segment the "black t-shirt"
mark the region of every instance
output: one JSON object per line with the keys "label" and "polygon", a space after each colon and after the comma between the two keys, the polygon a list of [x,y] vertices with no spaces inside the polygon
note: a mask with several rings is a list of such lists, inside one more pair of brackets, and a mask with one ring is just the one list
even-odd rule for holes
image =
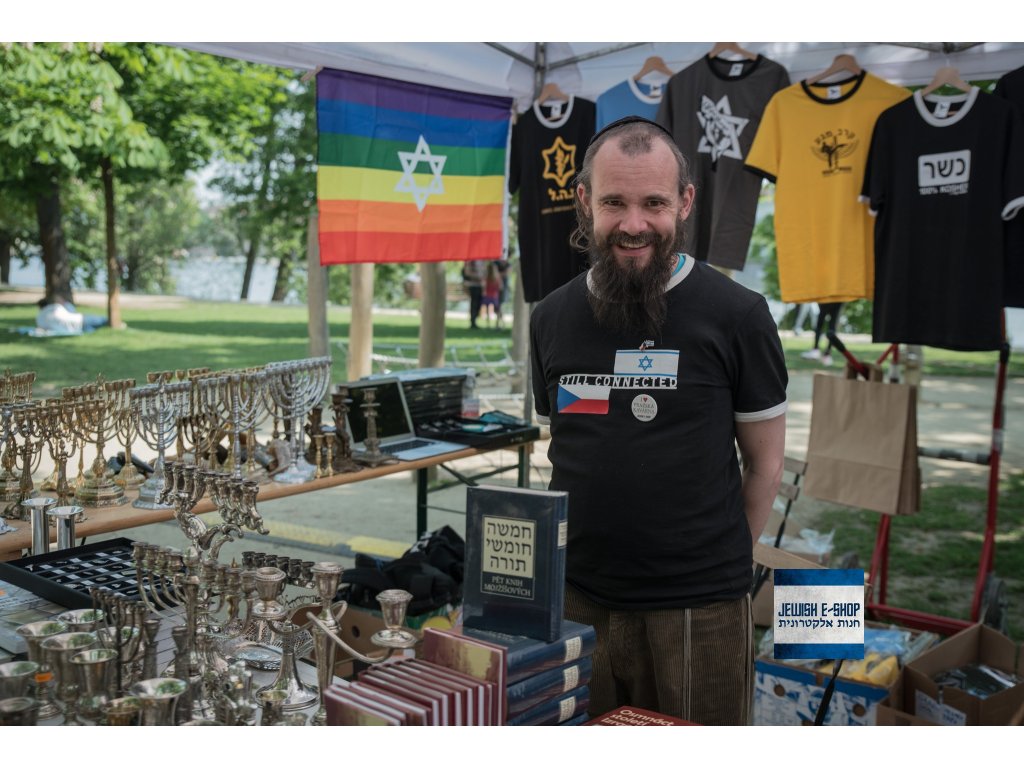
{"label": "black t-shirt", "polygon": [[570,280],[586,268],[586,256],[569,245],[569,238],[576,225],[573,199],[575,194],[573,182],[582,164],[584,154],[595,130],[596,106],[593,102],[571,96],[568,104],[555,107],[536,104],[519,116],[513,128],[509,174],[509,192],[520,191],[518,218],[518,237],[524,293],[526,302],[538,301],[556,288]]}
{"label": "black t-shirt", "polygon": [[[1024,215],[1017,215],[1006,224],[1006,260],[1005,265],[1006,273],[1005,304],[1009,307],[1024,307]],[[1024,118],[1024,67],[1021,67],[1001,77],[992,93],[1006,99],[1015,106],[1020,115]]]}
{"label": "black t-shirt", "polygon": [[923,97],[919,94],[881,113],[874,130],[863,191],[877,217],[875,227],[875,294],[873,336],[875,341],[919,344],[963,350],[994,350],[1001,345],[1005,255],[1004,223],[1024,207],[1024,124],[1008,103],[975,88],[964,97]]}
{"label": "black t-shirt", "polygon": [[741,493],[741,478],[736,456],[735,421],[768,419],[785,412],[787,375],[778,332],[763,298],[705,265],[689,258],[668,286],[668,319],[659,338],[609,331],[596,325],[587,298],[587,275],[581,275],[536,306],[530,319],[534,391],[537,413],[551,418],[552,489],[569,491],[567,580],[594,600],[614,609],[647,609],[691,607],[742,597],[750,588],[752,544]]}

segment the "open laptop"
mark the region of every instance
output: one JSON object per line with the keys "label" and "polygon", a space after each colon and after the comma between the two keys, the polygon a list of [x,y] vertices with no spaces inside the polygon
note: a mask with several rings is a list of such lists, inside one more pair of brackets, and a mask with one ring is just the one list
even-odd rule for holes
{"label": "open laptop", "polygon": [[411,461],[466,449],[468,445],[417,437],[401,383],[398,378],[375,378],[345,383],[352,401],[347,416],[348,425],[354,451],[366,451],[367,424],[363,406],[366,390],[371,388],[375,390],[375,401],[379,406],[376,411],[376,424],[381,452],[403,461]]}

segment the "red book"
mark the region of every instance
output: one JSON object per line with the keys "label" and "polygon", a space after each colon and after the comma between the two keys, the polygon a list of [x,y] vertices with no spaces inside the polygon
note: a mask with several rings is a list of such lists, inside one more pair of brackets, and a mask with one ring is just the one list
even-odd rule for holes
{"label": "red book", "polygon": [[627,705],[622,706],[588,721],[585,725],[594,726],[690,726],[699,724],[644,709]]}
{"label": "red book", "polygon": [[497,695],[493,697],[492,722],[503,725],[507,718],[506,688],[507,684],[506,649],[499,645],[463,635],[454,630],[443,630],[429,627],[424,630],[420,658],[469,675],[480,680],[494,684]]}
{"label": "red book", "polygon": [[446,699],[444,701],[445,706],[442,712],[442,698],[435,695],[409,689],[403,680],[396,681],[388,675],[381,674],[379,670],[371,668],[360,675],[359,682],[380,690],[388,694],[406,698],[415,703],[427,707],[429,714],[427,725],[443,725],[448,723],[443,719],[447,714]]}
{"label": "red book", "polygon": [[405,715],[400,711],[366,699],[355,694],[350,689],[330,686],[325,693],[325,704],[328,725],[349,726],[382,725],[405,725]]}
{"label": "red book", "polygon": [[405,724],[412,726],[422,726],[427,725],[431,714],[429,706],[416,703],[408,698],[391,694],[361,682],[351,682],[339,679],[333,685],[347,688],[363,698],[399,711],[405,715],[406,720]]}
{"label": "red book", "polygon": [[407,661],[410,666],[429,670],[431,674],[445,676],[453,680],[469,686],[473,695],[471,700],[475,700],[475,720],[478,725],[496,725],[490,720],[493,709],[493,697],[496,696],[495,684],[479,680],[471,676],[433,663],[422,659],[411,659]]}
{"label": "red book", "polygon": [[467,725],[467,692],[456,688],[444,681],[430,678],[412,671],[401,663],[391,664],[393,674],[406,680],[412,685],[420,685],[426,689],[435,691],[447,698],[450,725],[458,726]]}

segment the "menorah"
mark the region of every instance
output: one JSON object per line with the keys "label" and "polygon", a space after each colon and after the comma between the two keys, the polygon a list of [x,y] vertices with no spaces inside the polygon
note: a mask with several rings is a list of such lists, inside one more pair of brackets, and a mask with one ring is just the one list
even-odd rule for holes
{"label": "menorah", "polygon": [[227,375],[222,372],[199,374],[191,379],[193,385],[190,414],[192,423],[194,450],[197,464],[204,453],[207,457],[206,467],[212,471],[218,468],[217,448],[220,436],[224,433],[230,419],[230,402],[227,396],[228,380]]}
{"label": "menorah", "polygon": [[289,484],[305,483],[313,479],[316,470],[304,457],[304,432],[302,428],[306,413],[324,397],[330,382],[331,360],[328,356],[298,360],[271,363],[266,366],[267,389],[274,406],[280,409],[290,430],[291,458],[289,467],[273,477],[277,482]]}
{"label": "menorah", "polygon": [[125,502],[124,489],[115,483],[113,473],[107,466],[104,450],[108,436],[116,432],[116,426],[129,402],[128,392],[136,385],[132,378],[108,382],[100,375],[95,384],[63,389],[63,398],[72,410],[68,424],[83,446],[90,443],[96,446],[96,454],[90,474],[77,484],[74,495],[78,504],[89,507],[101,507],[121,505]]}
{"label": "menorah", "polygon": [[62,399],[49,399],[36,407],[36,421],[41,438],[46,442],[54,467],[53,489],[56,493],[58,506],[66,506],[71,504],[74,490],[67,480],[67,461],[73,455],[74,443],[68,421],[70,411]]}
{"label": "menorah", "polygon": [[133,503],[134,507],[145,509],[158,509],[169,508],[158,501],[164,487],[164,473],[165,453],[175,439],[178,421],[188,404],[191,387],[190,382],[168,381],[160,375],[157,382],[143,385],[132,390],[131,398],[138,411],[138,434],[149,448],[157,452],[153,473],[140,488],[138,497]]}
{"label": "menorah", "polygon": [[126,490],[135,490],[144,483],[146,478],[142,476],[134,466],[132,450],[133,437],[141,430],[139,425],[141,414],[139,405],[132,397],[134,387],[126,391],[123,407],[114,417],[114,433],[123,442],[125,461],[114,482]]}
{"label": "menorah", "polygon": [[232,373],[228,375],[226,395],[229,401],[230,429],[232,440],[228,468],[235,477],[241,477],[241,434],[246,434],[247,457],[245,477],[255,480],[265,477],[265,473],[255,462],[256,428],[267,415],[265,391],[267,378],[266,371],[260,367]]}
{"label": "menorah", "polygon": [[[18,498],[22,479],[14,469],[15,449],[10,428],[10,411],[5,407],[0,409],[0,483],[0,501],[12,501]],[[9,406],[30,401],[32,397],[32,386],[36,376],[35,372],[12,373],[8,368],[0,378],[0,406]]]}
{"label": "menorah", "polygon": [[[3,517],[9,519],[26,520],[21,502],[32,497],[35,492],[32,476],[39,464],[42,454],[41,447],[42,439],[36,417],[37,404],[33,401],[5,406],[10,412],[8,423],[8,440],[13,448],[11,452],[11,474],[19,473],[17,490],[10,502],[3,510]],[[20,436],[21,443],[16,442]]]}
{"label": "menorah", "polygon": [[12,373],[10,369],[6,369],[0,377],[0,404],[9,404],[26,401],[32,399],[32,388],[36,376],[35,372]]}

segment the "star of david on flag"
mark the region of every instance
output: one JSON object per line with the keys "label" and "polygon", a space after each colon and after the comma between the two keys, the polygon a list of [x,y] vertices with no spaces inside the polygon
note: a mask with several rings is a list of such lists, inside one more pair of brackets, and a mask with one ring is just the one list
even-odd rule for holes
{"label": "star of david on flag", "polygon": [[439,261],[501,258],[506,240],[505,174],[512,102],[509,98],[467,93],[344,71],[325,69],[317,73],[318,169],[317,186],[321,264]]}

